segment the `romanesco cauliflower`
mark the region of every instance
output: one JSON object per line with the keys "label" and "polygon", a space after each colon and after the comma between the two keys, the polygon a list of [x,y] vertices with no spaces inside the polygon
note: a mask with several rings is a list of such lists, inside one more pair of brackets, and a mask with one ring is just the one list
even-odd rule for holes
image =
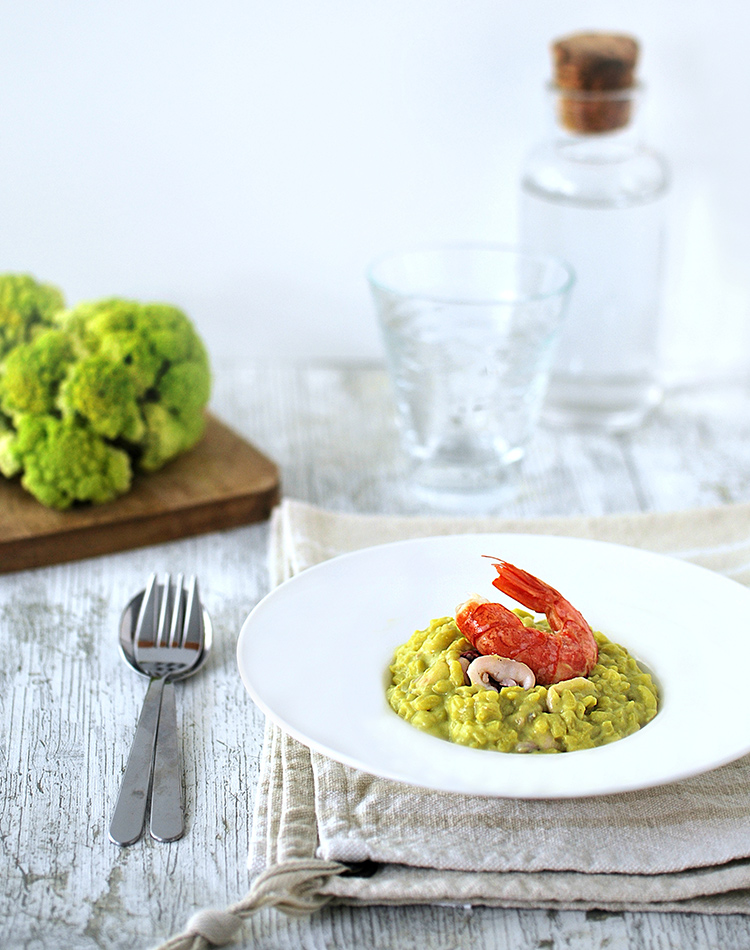
{"label": "romanesco cauliflower", "polygon": [[210,395],[210,367],[205,347],[185,313],[167,304],[147,304],[116,298],[84,303],[66,311],[60,291],[25,276],[0,274],[0,472],[8,478],[21,474],[21,484],[44,505],[62,509],[81,502],[102,503],[129,491],[135,471],[153,472],[197,443],[205,430],[204,410]]}

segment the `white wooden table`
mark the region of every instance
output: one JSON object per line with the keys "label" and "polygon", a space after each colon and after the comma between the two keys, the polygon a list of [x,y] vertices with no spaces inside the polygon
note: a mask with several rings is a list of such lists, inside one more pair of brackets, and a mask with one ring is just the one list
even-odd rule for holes
{"label": "white wooden table", "polygon": [[[266,566],[267,525],[263,524],[82,562],[0,576],[0,751],[0,946],[35,950],[150,947],[181,928],[195,909],[231,904],[245,894],[249,883],[245,865],[263,722],[239,681],[234,656],[236,638],[245,616],[269,588]],[[750,500],[750,385],[741,383],[673,394],[640,432],[616,437],[541,430],[529,450],[518,497],[501,510],[512,516],[663,510]],[[273,367],[218,364],[212,410],[280,464],[284,494],[338,510],[388,513],[425,511],[405,488],[386,379],[378,367],[333,366]],[[147,839],[125,850],[110,843],[107,828],[146,684],[120,661],[115,642],[121,609],[154,569],[197,572],[214,626],[216,647],[204,673],[177,688],[186,776],[189,832],[181,841],[167,846]],[[426,907],[390,908],[328,908],[311,918],[295,919],[265,910],[247,923],[240,946],[263,948],[431,948],[587,950],[750,947],[750,918],[647,914],[596,914]]]}

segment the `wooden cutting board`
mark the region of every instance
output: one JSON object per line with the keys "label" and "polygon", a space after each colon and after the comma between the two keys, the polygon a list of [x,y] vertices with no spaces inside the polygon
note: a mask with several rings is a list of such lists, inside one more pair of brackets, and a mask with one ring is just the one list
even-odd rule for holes
{"label": "wooden cutting board", "polygon": [[70,561],[163,542],[251,523],[267,518],[279,497],[279,473],[275,464],[213,416],[208,415],[205,436],[197,446],[156,473],[136,477],[131,492],[110,503],[60,512],[45,508],[16,482],[0,478],[0,573]]}

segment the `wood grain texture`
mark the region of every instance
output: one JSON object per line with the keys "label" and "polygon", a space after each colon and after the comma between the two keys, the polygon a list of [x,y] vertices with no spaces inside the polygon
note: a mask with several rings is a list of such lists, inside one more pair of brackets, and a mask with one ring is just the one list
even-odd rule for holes
{"label": "wood grain texture", "polygon": [[[0,946],[33,950],[146,950],[178,930],[197,909],[230,905],[246,893],[250,882],[246,866],[251,814],[262,740],[263,718],[242,688],[235,662],[236,639],[245,617],[267,590],[267,523],[262,522],[0,577]],[[629,435],[609,436],[540,429],[532,444],[514,494],[502,507],[509,516],[661,510],[750,500],[750,387],[728,387],[712,391],[673,394],[643,428]],[[278,463],[288,495],[343,511],[426,513],[427,505],[410,492],[397,442],[387,381],[379,368],[352,366],[269,366],[226,363],[218,368],[213,410],[239,433]],[[648,913],[617,914],[407,906],[403,907],[331,907],[307,918],[291,918],[266,909],[248,921],[236,946],[245,950],[550,950],[707,950],[750,947],[750,918]],[[165,846],[147,839],[126,850],[110,844],[107,829],[146,686],[119,658],[116,646],[120,611],[154,569],[197,573],[214,628],[214,650],[204,671],[178,686],[177,703],[185,768],[188,832],[182,840]]]}
{"label": "wood grain texture", "polygon": [[278,499],[279,479],[277,466],[250,444],[213,416],[208,415],[205,436],[196,447],[173,461],[156,473],[136,476],[132,489],[127,495],[107,504],[56,511],[43,507],[15,481],[0,480],[0,573],[75,560],[237,526],[265,519]]}

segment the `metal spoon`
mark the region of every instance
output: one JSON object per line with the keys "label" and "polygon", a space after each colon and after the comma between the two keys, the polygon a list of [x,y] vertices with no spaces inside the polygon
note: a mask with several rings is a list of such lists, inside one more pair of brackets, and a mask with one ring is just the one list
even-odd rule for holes
{"label": "metal spoon", "polygon": [[[174,785],[173,779],[166,780],[165,767],[173,772],[178,769],[179,753],[176,742],[177,730],[173,683],[193,675],[206,663],[212,643],[212,624],[207,611],[202,607],[204,634],[203,648],[196,663],[184,673],[175,676],[164,685],[159,724],[156,740],[155,758],[150,767],[156,769],[160,777],[159,783],[154,776],[154,796],[160,790],[159,797],[152,800],[151,836],[161,841],[172,841],[181,836],[183,832],[182,805],[176,813],[173,804],[165,810],[164,801],[171,804],[170,786]],[[141,606],[146,590],[135,595],[127,605],[122,614],[119,635],[120,652],[128,664],[141,675],[149,677],[148,673],[140,667],[136,659],[134,643]],[[158,820],[154,810],[161,801],[162,805],[158,810]],[[128,843],[133,836],[137,840],[138,835],[127,837]]]}

